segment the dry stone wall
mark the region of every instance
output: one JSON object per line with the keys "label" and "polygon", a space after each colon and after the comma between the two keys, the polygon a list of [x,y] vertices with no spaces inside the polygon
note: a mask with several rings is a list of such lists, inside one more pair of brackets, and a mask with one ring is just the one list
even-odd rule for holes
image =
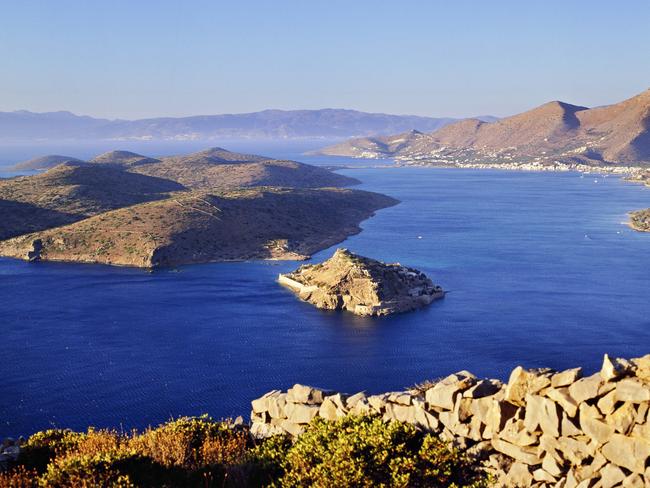
{"label": "dry stone wall", "polygon": [[371,395],[362,392],[349,395],[296,384],[286,392],[275,390],[252,402],[251,427],[253,435],[264,437],[282,433],[299,436],[311,420],[318,416],[332,420],[348,415],[377,414],[387,421],[396,420],[410,423],[425,431],[432,432],[477,456],[494,476],[499,486],[528,486],[574,488],[643,487],[650,484],[650,355],[630,360],[609,358],[606,354],[599,373],[584,377],[581,367],[559,372],[546,369],[527,370],[519,367],[513,370],[507,383],[489,379],[480,379],[465,370],[411,390]]}

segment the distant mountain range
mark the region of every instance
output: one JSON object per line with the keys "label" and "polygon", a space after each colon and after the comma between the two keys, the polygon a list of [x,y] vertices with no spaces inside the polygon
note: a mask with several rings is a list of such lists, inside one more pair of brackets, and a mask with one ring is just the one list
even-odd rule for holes
{"label": "distant mountain range", "polygon": [[431,132],[411,131],[391,136],[358,138],[322,149],[319,154],[371,158],[396,158],[407,162],[419,164],[449,164],[460,165],[483,164],[524,164],[533,165],[576,164],[599,165],[616,164],[633,165],[641,163],[650,164],[650,89],[621,103],[602,107],[589,108],[556,101],[550,102],[524,113],[490,122],[474,119],[467,119],[450,124]]}
{"label": "distant mountain range", "polygon": [[[414,129],[422,131],[433,131],[460,119],[437,118],[362,112],[342,109],[323,109],[319,110],[267,110],[254,113],[155,118],[135,120],[111,120],[76,115],[66,111],[59,112],[37,113],[26,111],[0,112],[0,142],[56,140],[191,140],[243,139],[344,138],[374,135],[384,135]],[[480,120],[493,121],[495,117],[485,116]]]}

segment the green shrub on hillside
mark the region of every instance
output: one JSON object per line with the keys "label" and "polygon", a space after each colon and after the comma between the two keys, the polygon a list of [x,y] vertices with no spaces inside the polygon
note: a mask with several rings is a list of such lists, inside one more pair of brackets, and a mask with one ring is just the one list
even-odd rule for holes
{"label": "green shrub on hillside", "polygon": [[373,487],[406,487],[415,486],[438,487],[485,486],[484,482],[475,470],[469,459],[447,444],[430,435],[424,435],[409,424],[393,421],[386,424],[380,417],[368,416],[350,416],[331,422],[316,418],[305,432],[286,453],[282,466],[284,473],[279,480],[279,485],[287,488],[307,486],[330,488],[334,486]]}
{"label": "green shrub on hillside", "polygon": [[412,487],[484,487],[486,483],[469,459],[447,443],[418,431],[412,425],[394,421],[387,424],[375,416],[350,416],[331,422],[316,418],[308,427],[305,433],[294,442],[287,436],[276,436],[263,441],[255,441],[244,427],[225,422],[217,422],[207,417],[177,419],[140,433],[122,434],[115,431],[89,429],[85,434],[65,430],[50,430],[34,434],[26,443],[16,466],[8,473],[0,474],[0,488],[45,486],[61,488],[92,487],[261,487]]}

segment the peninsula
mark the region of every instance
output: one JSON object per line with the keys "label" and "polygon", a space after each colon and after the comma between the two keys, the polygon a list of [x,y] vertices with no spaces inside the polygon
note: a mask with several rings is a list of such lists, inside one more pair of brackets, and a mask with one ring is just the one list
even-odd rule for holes
{"label": "peninsula", "polygon": [[340,187],[356,184],[357,180],[321,168],[292,161],[282,161],[260,156],[235,153],[219,148],[183,156],[157,159],[123,151],[115,151],[101,155],[87,162],[68,160],[40,174],[0,180],[0,215],[4,224],[0,231],[0,255],[29,260],[51,260],[147,267],[170,266],[202,262],[257,259],[305,259],[312,253],[335,244],[360,231],[358,224],[379,209],[394,205],[397,201],[385,195]]}
{"label": "peninsula", "polygon": [[332,258],[320,264],[304,265],[294,272],[280,275],[277,281],[293,290],[301,299],[313,304],[318,308],[332,310],[347,310],[357,315],[370,316],[378,316],[409,311],[425,306],[445,295],[441,287],[436,285],[420,271],[397,264],[386,264],[376,260],[354,254],[346,249],[337,249]]}

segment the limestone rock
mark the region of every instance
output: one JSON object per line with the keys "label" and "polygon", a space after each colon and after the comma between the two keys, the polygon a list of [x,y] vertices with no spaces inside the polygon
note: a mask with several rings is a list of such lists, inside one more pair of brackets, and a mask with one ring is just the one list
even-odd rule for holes
{"label": "limestone rock", "polygon": [[616,431],[622,434],[628,434],[635,422],[637,412],[631,402],[626,402],[607,418],[607,423],[613,426]]}
{"label": "limestone rock", "polygon": [[602,379],[599,373],[597,373],[591,376],[579,379],[569,387],[569,393],[574,400],[579,403],[589,400],[598,396],[600,387],[602,382]]}
{"label": "limestone rock", "polygon": [[280,275],[277,281],[295,291],[301,299],[309,302],[322,309],[346,310],[359,315],[385,315],[413,310],[427,305],[445,295],[443,289],[436,285],[420,271],[397,264],[388,264],[354,254],[345,249],[337,249],[332,258],[320,264],[304,265],[294,272]]}
{"label": "limestone rock", "polygon": [[526,463],[514,462],[503,481],[503,486],[514,488],[520,487],[531,486],[533,481],[533,476],[530,472]]}
{"label": "limestone rock", "polygon": [[476,399],[494,395],[496,393],[500,390],[502,386],[501,382],[492,380],[479,380],[475,385],[463,392],[463,397]]}
{"label": "limestone rock", "polygon": [[288,402],[306,404],[320,404],[328,393],[324,391],[310,386],[296,384],[288,390],[286,399]]}
{"label": "limestone rock", "polygon": [[616,465],[627,469],[635,473],[644,474],[646,462],[650,454],[650,441],[628,437],[615,433],[607,444],[602,449],[602,454],[610,461]]}
{"label": "limestone rock", "polygon": [[569,369],[555,374],[551,377],[551,386],[557,388],[571,385],[580,378],[582,377],[582,368],[578,367],[578,368]]}
{"label": "limestone rock", "polygon": [[635,403],[638,403],[650,401],[650,387],[641,383],[635,379],[629,378],[622,380],[616,384],[616,399],[619,401],[627,401]]}
{"label": "limestone rock", "polygon": [[315,405],[307,405],[299,404],[287,403],[285,409],[286,414],[289,421],[296,424],[305,424],[309,423],[312,419],[318,415],[319,411],[319,406]]}
{"label": "limestone rock", "polygon": [[530,432],[535,432],[539,425],[541,431],[548,435],[555,437],[559,437],[560,418],[558,412],[557,405],[551,400],[541,396],[528,394],[526,397],[526,410],[524,422],[526,429]]}
{"label": "limestone rock", "polygon": [[626,360],[618,358],[611,358],[606,354],[604,355],[603,364],[600,373],[601,378],[605,381],[611,381],[626,375],[631,371],[631,364]]}
{"label": "limestone rock", "polygon": [[454,410],[455,399],[460,389],[458,384],[444,384],[441,382],[426,391],[425,396],[426,401],[430,406],[437,407],[447,410]]}
{"label": "limestone rock", "polygon": [[601,483],[603,488],[610,488],[615,486],[622,482],[626,477],[625,473],[617,466],[610,463],[606,465],[602,468],[600,472],[601,478]]}
{"label": "limestone rock", "polygon": [[650,381],[650,353],[640,358],[635,358],[630,361],[633,365],[635,369],[635,373],[637,377],[645,381]]}
{"label": "limestone rock", "polygon": [[528,447],[520,447],[495,437],[492,441],[492,445],[495,450],[504,454],[522,463],[529,465],[537,465],[542,463],[542,460],[539,456],[536,449]]}
{"label": "limestone rock", "polygon": [[505,389],[505,400],[518,405],[522,404],[527,394],[534,394],[545,388],[551,384],[550,375],[550,370],[526,370],[519,366],[512,371]]}

